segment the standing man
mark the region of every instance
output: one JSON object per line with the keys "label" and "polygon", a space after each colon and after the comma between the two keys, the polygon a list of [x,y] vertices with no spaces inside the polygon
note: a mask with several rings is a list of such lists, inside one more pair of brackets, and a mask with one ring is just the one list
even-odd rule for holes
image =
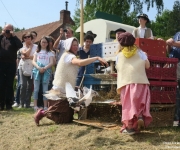
{"label": "standing man", "polygon": [[178,58],[177,71],[177,76],[178,86],[176,96],[176,108],[175,117],[175,121],[178,121],[178,126],[180,126],[180,32],[178,32],[172,37],[174,38],[171,38],[166,41],[167,47],[167,53],[168,53],[170,58]]}
{"label": "standing man", "polygon": [[126,32],[127,31],[121,28],[120,28],[114,31],[115,33],[116,39],[112,42],[118,42],[118,39],[119,35]]}
{"label": "standing man", "polygon": [[66,40],[62,40],[62,39],[64,35],[65,32],[65,39],[67,39],[73,37],[73,30],[69,27],[63,30],[64,29],[60,28],[60,34],[56,41],[55,42],[53,46],[54,49],[58,49],[58,51],[56,51],[56,59],[57,65],[59,61],[61,56],[62,56],[63,53],[65,49],[64,46],[64,41]]}
{"label": "standing man", "polygon": [[13,31],[13,25],[9,24],[7,24],[3,29],[1,34],[0,35],[0,110],[4,110],[4,109],[6,105],[6,110],[8,110],[12,109],[12,105],[13,89],[13,84],[15,76],[16,71],[16,67],[17,51],[23,46],[21,42],[15,35]]}

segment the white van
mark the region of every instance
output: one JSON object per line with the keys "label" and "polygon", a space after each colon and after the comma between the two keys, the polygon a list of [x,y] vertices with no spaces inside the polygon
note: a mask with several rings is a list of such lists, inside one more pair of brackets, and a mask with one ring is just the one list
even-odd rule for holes
{"label": "white van", "polygon": [[[135,28],[136,27],[120,23],[115,22],[102,19],[95,19],[90,21],[89,21],[85,23],[84,24],[84,33],[88,32],[86,31],[91,31],[96,34],[97,34],[97,36],[94,40],[94,44],[101,43],[110,42],[114,40],[115,38],[114,32],[111,31],[114,31],[119,28],[122,28],[126,30],[127,32],[132,33]],[[80,26],[76,31],[76,32],[80,32]]]}

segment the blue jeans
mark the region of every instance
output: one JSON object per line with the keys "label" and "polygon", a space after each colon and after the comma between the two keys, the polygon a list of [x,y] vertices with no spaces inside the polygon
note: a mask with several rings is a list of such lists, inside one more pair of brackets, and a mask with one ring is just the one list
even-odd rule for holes
{"label": "blue jeans", "polygon": [[76,80],[76,86],[79,86],[82,80],[82,77],[77,77]]}
{"label": "blue jeans", "polygon": [[[35,80],[35,75],[34,77],[34,92],[33,96],[34,100],[38,100],[38,95],[40,87],[40,82],[42,84],[42,90],[44,95],[46,91],[48,91],[49,78],[46,83],[43,83],[43,80],[42,83],[41,82],[41,80]],[[47,98],[43,96],[43,100],[47,100]],[[43,76],[44,75],[41,75],[41,79]]]}
{"label": "blue jeans", "polygon": [[21,86],[20,81],[19,68],[17,71],[17,77],[18,75],[17,81],[16,94],[15,98],[15,102],[18,104],[20,104],[20,90]]}

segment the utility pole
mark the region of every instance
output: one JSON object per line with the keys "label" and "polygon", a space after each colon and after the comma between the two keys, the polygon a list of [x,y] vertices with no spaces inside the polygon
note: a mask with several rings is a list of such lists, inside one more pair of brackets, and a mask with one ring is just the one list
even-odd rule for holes
{"label": "utility pole", "polygon": [[80,46],[83,46],[84,40],[84,29],[83,16],[83,0],[80,1],[81,7],[80,8],[81,12],[80,19],[80,28],[81,26],[80,35]]}

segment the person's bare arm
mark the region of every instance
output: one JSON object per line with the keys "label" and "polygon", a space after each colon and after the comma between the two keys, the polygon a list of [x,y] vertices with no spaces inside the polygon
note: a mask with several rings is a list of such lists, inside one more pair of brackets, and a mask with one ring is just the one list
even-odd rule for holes
{"label": "person's bare arm", "polygon": [[29,57],[30,55],[31,49],[32,51],[33,44],[31,43],[28,48],[28,50],[23,49],[21,50],[21,54],[25,56],[25,57]]}
{"label": "person's bare arm", "polygon": [[150,63],[148,59],[146,60],[145,61],[145,68],[148,69],[150,68]]}
{"label": "person's bare arm", "polygon": [[51,56],[50,59],[50,63],[46,66],[44,68],[45,70],[53,66],[54,62],[53,61],[53,56]]}
{"label": "person's bare arm", "polygon": [[166,46],[167,53],[170,53],[172,45],[174,41],[171,37],[170,40],[169,38],[166,42],[167,45]]}
{"label": "person's bare arm", "polygon": [[173,41],[172,46],[180,48],[180,41]]}
{"label": "person's bare arm", "polygon": [[97,60],[100,61],[101,64],[104,65],[108,66],[108,64],[105,60],[100,57],[95,57],[84,59],[77,59],[75,56],[72,60],[72,64],[79,66],[85,66],[92,63]]}
{"label": "person's bare arm", "polygon": [[59,43],[62,38],[64,34],[62,27],[60,30],[60,35],[59,36],[54,43],[53,47],[54,49],[58,49],[58,47]]}
{"label": "person's bare arm", "polygon": [[38,66],[37,61],[37,55],[34,55],[32,63],[34,67],[35,67],[41,72],[39,73],[44,73],[45,70],[42,68]]}

